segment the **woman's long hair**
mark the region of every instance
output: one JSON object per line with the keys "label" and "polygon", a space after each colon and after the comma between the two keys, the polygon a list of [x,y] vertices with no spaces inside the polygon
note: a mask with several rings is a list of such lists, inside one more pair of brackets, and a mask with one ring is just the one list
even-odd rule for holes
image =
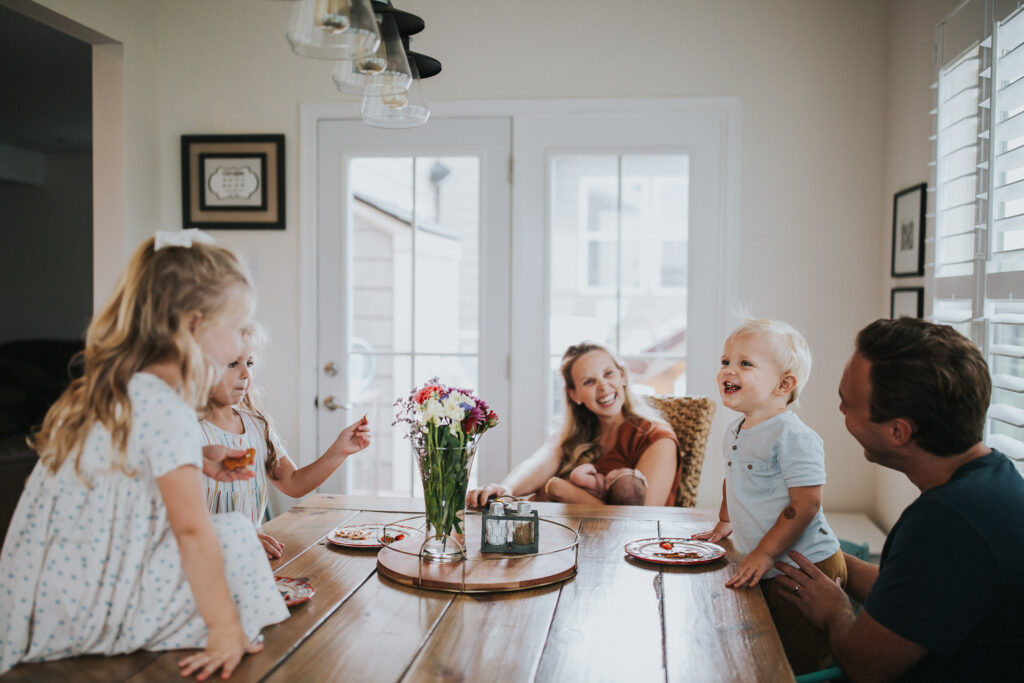
{"label": "woman's long hair", "polygon": [[[238,407],[241,411],[249,414],[260,423],[267,448],[267,456],[265,462],[265,470],[271,479],[276,479],[276,466],[279,457],[271,434],[274,430],[271,419],[262,409],[262,386],[255,381],[255,374],[251,373],[249,386]],[[263,359],[264,354],[269,342],[269,336],[265,327],[258,322],[252,322],[242,331],[243,347],[242,357],[252,356],[254,360],[254,365],[258,365]],[[200,420],[206,420],[209,412],[209,400],[201,413]]]}
{"label": "woman's long hair", "polygon": [[205,403],[217,371],[207,362],[190,326],[192,314],[199,313],[200,326],[252,308],[255,299],[247,270],[232,252],[218,246],[199,244],[187,247],[168,247],[154,252],[154,238],[149,238],[136,251],[118,280],[111,298],[90,323],[86,337],[83,376],[74,380],[48,411],[39,431],[30,440],[44,465],[54,473],[72,456],[79,476],[83,444],[95,423],[99,423],[110,433],[114,468],[130,475],[126,453],[132,422],[132,407],[127,391],[129,380],[146,365],[169,360],[178,361],[183,379],[182,396],[193,409]]}
{"label": "woman's long hair", "polygon": [[574,389],[572,370],[576,361],[585,354],[595,351],[605,352],[624,376],[624,390],[622,413],[624,419],[638,426],[645,420],[653,424],[667,425],[662,418],[641,399],[634,397],[630,387],[628,370],[605,346],[592,342],[584,342],[569,347],[562,356],[561,371],[564,382],[566,412],[560,442],[562,457],[558,476],[565,476],[577,465],[594,462],[604,454],[600,442],[600,421],[583,403],[577,404],[571,398],[569,392]]}

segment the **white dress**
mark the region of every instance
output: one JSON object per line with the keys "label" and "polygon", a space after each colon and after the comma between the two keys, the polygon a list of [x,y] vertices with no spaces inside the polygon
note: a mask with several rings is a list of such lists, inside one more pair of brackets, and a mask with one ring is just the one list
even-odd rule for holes
{"label": "white dress", "polygon": [[[268,450],[266,438],[266,422],[245,411],[236,411],[245,427],[243,435],[229,432],[206,420],[200,421],[204,445],[223,445],[235,449],[253,448],[255,452],[253,466],[256,475],[252,479],[229,482],[220,482],[209,477],[203,476],[208,509],[211,513],[238,512],[250,519],[256,528],[260,528],[267,508],[268,500],[268,474],[266,468],[266,461]],[[285,456],[286,452],[275,431],[270,428],[270,439],[274,444],[278,457]]]}
{"label": "white dress", "polygon": [[[116,655],[140,649],[157,650],[204,647],[208,633],[181,565],[181,556],[155,479],[183,465],[201,466],[200,429],[194,413],[168,385],[154,375],[139,373],[131,379],[128,390],[133,416],[126,458],[133,477],[111,468],[112,452],[109,433],[97,424],[86,438],[81,459],[82,473],[92,485],[85,486],[70,457],[55,475],[39,464],[31,474],[18,505],[0,555],[0,674],[21,661],[39,661],[86,654]],[[229,588],[246,635],[254,639],[264,626],[282,621],[290,615],[277,589],[265,554],[249,520],[235,513],[214,517]]]}

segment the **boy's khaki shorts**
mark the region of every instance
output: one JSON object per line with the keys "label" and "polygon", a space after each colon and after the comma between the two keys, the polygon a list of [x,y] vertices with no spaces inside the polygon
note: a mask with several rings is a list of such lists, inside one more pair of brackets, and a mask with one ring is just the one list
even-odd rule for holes
{"label": "boy's khaki shorts", "polygon": [[[781,592],[790,592],[783,584],[773,578],[759,582],[784,648],[788,660],[795,674],[807,673],[826,668],[831,665],[831,655],[827,635],[807,621],[796,607],[781,596]],[[822,572],[831,578],[839,577],[844,588],[847,581],[847,568],[842,550],[815,564]]]}

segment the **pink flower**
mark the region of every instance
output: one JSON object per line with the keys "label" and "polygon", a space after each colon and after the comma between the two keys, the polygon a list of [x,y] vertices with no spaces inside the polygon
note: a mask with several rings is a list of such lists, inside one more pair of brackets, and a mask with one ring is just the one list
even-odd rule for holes
{"label": "pink flower", "polygon": [[428,400],[434,393],[443,391],[443,387],[439,385],[426,385],[416,393],[413,400],[418,404],[422,404]]}

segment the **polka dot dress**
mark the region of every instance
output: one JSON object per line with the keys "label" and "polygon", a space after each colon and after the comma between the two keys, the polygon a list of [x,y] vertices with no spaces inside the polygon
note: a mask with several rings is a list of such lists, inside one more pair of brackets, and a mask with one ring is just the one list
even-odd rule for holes
{"label": "polka dot dress", "polygon": [[[156,481],[158,477],[186,464],[201,467],[200,427],[193,412],[168,385],[155,376],[140,372],[128,383],[133,419],[127,452],[129,475],[113,469],[110,434],[97,424],[86,439],[81,458],[81,476],[76,474],[72,457],[55,475],[38,464],[29,478],[0,552],[0,674],[21,661],[39,661],[85,654],[115,655],[141,649],[157,650],[203,647],[208,634],[181,566],[181,558]],[[263,627],[289,617],[251,521],[237,513],[214,516],[213,521],[220,542],[228,585],[246,635],[254,639]]]}

